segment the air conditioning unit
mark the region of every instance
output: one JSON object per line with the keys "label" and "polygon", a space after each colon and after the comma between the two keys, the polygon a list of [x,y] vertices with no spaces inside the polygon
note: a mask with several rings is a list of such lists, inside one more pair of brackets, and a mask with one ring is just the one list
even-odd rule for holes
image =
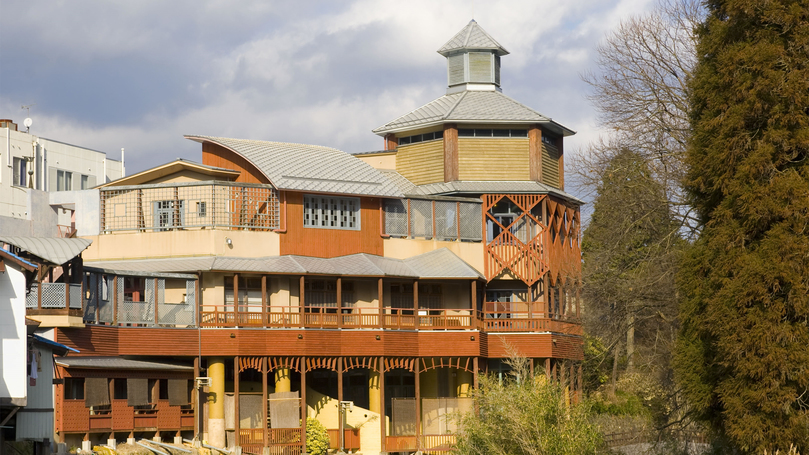
{"label": "air conditioning unit", "polygon": [[204,387],[210,387],[212,383],[212,379],[209,377],[199,377],[195,378],[197,388]]}

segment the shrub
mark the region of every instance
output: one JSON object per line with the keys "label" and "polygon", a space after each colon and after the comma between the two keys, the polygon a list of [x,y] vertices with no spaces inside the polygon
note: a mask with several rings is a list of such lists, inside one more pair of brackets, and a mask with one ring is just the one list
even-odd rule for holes
{"label": "shrub", "polygon": [[326,428],[316,419],[308,417],[306,421],[306,449],[308,454],[313,455],[324,455],[328,452],[330,441]]}

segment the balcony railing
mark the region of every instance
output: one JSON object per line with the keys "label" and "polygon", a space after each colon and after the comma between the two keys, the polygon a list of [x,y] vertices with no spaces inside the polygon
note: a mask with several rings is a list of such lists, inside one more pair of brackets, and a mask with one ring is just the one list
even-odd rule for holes
{"label": "balcony railing", "polygon": [[81,433],[103,431],[142,431],[159,429],[164,430],[189,430],[194,428],[194,413],[192,407],[170,406],[168,400],[159,400],[149,409],[138,409],[128,405],[126,399],[112,399],[110,405],[99,408],[85,407],[85,400],[72,400],[68,399],[62,401],[62,419],[60,431],[71,433]]}
{"label": "balcony railing", "polygon": [[[33,309],[54,310],[67,309],[81,310],[82,306],[82,284],[53,283],[33,283],[30,292],[26,297],[26,309]],[[41,296],[39,295],[41,289]]]}
{"label": "balcony railing", "polygon": [[112,187],[100,190],[100,229],[103,234],[118,231],[165,231],[183,229],[223,228],[228,229],[269,230],[278,229],[280,224],[280,208],[277,190],[268,185],[226,182],[193,182]]}

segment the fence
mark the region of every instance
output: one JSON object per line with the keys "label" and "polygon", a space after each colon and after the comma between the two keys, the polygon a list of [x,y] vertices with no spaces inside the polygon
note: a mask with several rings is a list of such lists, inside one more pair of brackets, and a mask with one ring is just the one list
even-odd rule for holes
{"label": "fence", "polygon": [[280,208],[277,190],[268,185],[225,182],[195,182],[114,187],[100,190],[100,229],[103,233],[132,230],[149,231],[164,231],[182,229],[216,228],[262,230],[278,229],[280,225]]}
{"label": "fence", "polygon": [[[31,309],[82,309],[82,297],[81,299],[82,288],[82,284],[50,283],[33,283],[31,287],[30,291],[26,297],[26,308]],[[40,307],[39,297],[40,289],[42,294]]]}

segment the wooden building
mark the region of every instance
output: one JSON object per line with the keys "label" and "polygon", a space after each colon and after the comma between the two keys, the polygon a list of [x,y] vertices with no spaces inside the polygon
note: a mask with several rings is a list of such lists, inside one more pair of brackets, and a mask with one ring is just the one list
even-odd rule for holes
{"label": "wooden building", "polygon": [[[565,383],[574,399],[581,391],[582,337],[578,294],[580,274],[579,200],[564,191],[564,138],[574,132],[504,95],[500,88],[500,59],[508,52],[473,21],[438,51],[449,61],[447,94],[374,130],[385,142],[385,150],[354,155],[326,147],[195,135],[185,136],[201,144],[202,164],[179,160],[98,187],[99,232],[84,237],[93,242],[83,255],[83,327],[57,327],[55,340],[81,352],[57,366],[66,381],[57,387],[58,432],[62,438],[104,439],[129,435],[201,437],[216,446],[240,446],[243,452],[302,453],[306,416],[318,418],[330,431],[335,445],[364,452],[447,451],[456,428],[447,414],[472,408],[468,396],[481,373],[504,373],[510,348],[530,359],[534,372]],[[134,405],[128,397],[131,378],[147,380],[148,401]],[[92,396],[96,407],[86,404],[90,382],[108,390]],[[114,357],[127,360],[105,371],[93,367]]]}

